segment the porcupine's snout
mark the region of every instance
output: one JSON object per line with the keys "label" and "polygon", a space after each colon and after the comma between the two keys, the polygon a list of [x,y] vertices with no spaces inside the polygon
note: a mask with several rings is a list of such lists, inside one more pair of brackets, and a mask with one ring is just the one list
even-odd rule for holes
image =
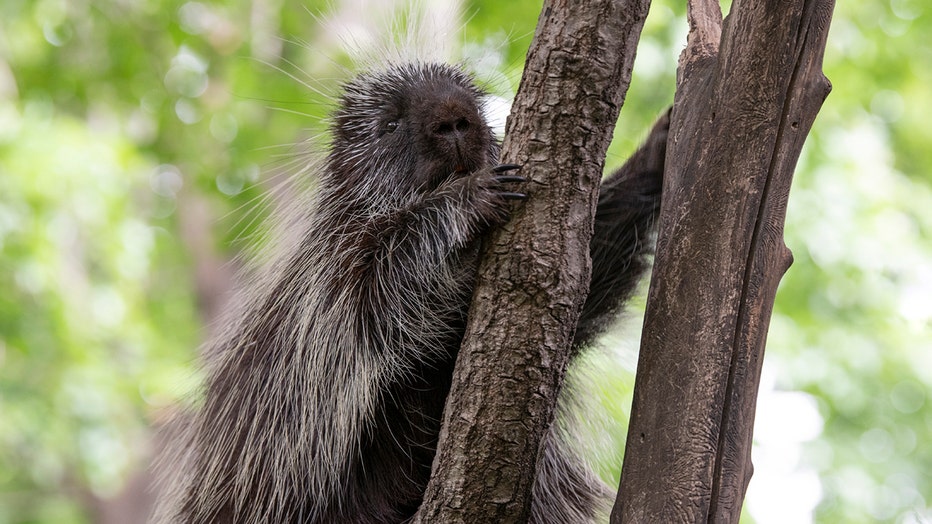
{"label": "porcupine's snout", "polygon": [[463,93],[452,92],[430,106],[430,111],[425,128],[427,141],[432,145],[432,151],[440,157],[452,173],[463,174],[474,171],[484,164],[489,141],[489,130],[472,98]]}

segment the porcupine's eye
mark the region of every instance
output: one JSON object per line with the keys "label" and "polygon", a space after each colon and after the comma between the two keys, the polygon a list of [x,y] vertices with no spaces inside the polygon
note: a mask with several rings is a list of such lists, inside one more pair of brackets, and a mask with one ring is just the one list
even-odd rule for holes
{"label": "porcupine's eye", "polygon": [[379,136],[392,133],[397,130],[400,124],[398,120],[393,120],[387,122],[383,125]]}

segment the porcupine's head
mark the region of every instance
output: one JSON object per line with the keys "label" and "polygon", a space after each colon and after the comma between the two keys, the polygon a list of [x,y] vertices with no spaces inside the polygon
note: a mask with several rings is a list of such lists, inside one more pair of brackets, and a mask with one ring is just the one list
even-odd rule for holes
{"label": "porcupine's head", "polygon": [[495,161],[498,152],[494,137],[482,113],[481,101],[485,95],[474,83],[472,77],[455,66],[435,63],[408,63],[361,75],[346,85],[333,118],[331,151],[328,160],[327,176],[337,178],[327,182],[363,190],[359,194],[386,197],[396,201],[408,195],[417,195],[436,187],[445,180],[474,171]]}

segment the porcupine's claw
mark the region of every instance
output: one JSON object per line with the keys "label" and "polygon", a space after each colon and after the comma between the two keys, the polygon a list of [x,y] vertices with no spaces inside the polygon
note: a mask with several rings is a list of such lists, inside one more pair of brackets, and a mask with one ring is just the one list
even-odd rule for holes
{"label": "porcupine's claw", "polygon": [[527,195],[523,193],[513,192],[502,192],[497,195],[506,200],[523,200],[527,199]]}
{"label": "porcupine's claw", "polygon": [[[526,178],[522,176],[513,174],[507,174],[503,175],[496,175],[491,178],[498,184],[513,183],[521,183],[526,182]],[[494,173],[503,173],[509,171],[521,170],[522,166],[517,164],[500,164],[490,169]],[[519,192],[502,192],[497,194],[505,200],[523,200],[527,198],[526,194]]]}
{"label": "porcupine's claw", "polygon": [[493,172],[498,173],[515,170],[520,170],[522,167],[522,165],[514,164],[500,164],[493,167],[492,170]]}
{"label": "porcupine's claw", "polygon": [[511,183],[513,182],[518,183],[525,182],[526,178],[522,176],[516,175],[496,175],[492,179],[499,183]]}

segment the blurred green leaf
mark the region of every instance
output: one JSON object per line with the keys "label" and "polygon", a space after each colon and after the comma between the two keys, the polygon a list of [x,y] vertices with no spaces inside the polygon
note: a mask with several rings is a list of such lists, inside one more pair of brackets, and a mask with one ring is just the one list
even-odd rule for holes
{"label": "blurred green leaf", "polygon": [[[280,2],[148,0],[6,0],[0,4],[0,523],[104,521],[101,504],[119,495],[148,464],[154,443],[151,430],[186,403],[198,384],[197,347],[210,333],[222,296],[205,287],[203,274],[238,269],[238,256],[259,251],[266,229],[265,217],[289,198],[288,178],[312,184],[308,166],[326,149],[326,122],[339,82],[359,66],[351,48],[392,47],[401,39],[383,36],[392,19],[414,22],[421,14],[392,15],[392,4],[284,0]],[[932,519],[932,408],[932,241],[931,147],[932,13],[922,0],[861,1],[837,5],[824,66],[835,87],[819,116],[800,163],[789,206],[786,237],[796,261],[783,280],[774,312],[758,418],[755,475],[746,511],[758,523],[774,519],[773,506],[798,509],[798,519],[825,522],[917,522]],[[455,14],[430,11],[420,23],[437,22],[449,32],[421,36],[421,46],[440,49],[469,65],[492,94],[508,99],[516,88],[542,2],[469,0]],[[651,121],[672,101],[676,61],[687,33],[682,5],[655,1],[641,41],[632,84],[607,161],[607,170],[619,165],[644,137]],[[588,451],[602,461],[601,475],[616,482],[633,377],[638,319],[633,315],[603,344],[622,347],[579,364],[598,370],[591,385],[611,414],[602,440]],[[443,9],[442,1],[421,8]]]}

